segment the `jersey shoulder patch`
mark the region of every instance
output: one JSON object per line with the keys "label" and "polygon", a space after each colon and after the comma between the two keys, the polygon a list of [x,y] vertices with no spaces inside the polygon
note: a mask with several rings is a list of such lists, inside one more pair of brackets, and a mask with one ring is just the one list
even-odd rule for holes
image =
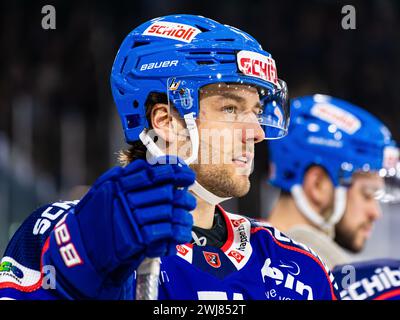
{"label": "jersey shoulder patch", "polygon": [[36,210],[26,219],[15,233],[7,247],[4,255],[0,263],[0,290],[6,288],[11,288],[26,292],[31,292],[39,288],[42,275],[47,270],[42,270],[41,261],[42,250],[45,246],[47,238],[54,227],[80,200],[75,201],[68,201],[58,202],[40,207]]}

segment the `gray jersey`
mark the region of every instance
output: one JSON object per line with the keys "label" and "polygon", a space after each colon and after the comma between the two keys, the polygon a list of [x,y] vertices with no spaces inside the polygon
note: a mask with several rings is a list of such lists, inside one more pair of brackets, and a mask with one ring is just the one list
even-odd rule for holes
{"label": "gray jersey", "polygon": [[336,265],[349,263],[350,261],[354,260],[350,254],[349,254],[342,248],[330,237],[326,234],[314,227],[306,225],[297,225],[286,231],[285,234],[291,238],[298,242],[303,243],[315,251],[322,259],[326,263],[328,267],[332,269]]}

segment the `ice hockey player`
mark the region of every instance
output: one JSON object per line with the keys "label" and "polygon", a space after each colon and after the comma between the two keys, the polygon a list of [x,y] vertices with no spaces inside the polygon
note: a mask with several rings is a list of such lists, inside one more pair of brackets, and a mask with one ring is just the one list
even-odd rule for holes
{"label": "ice hockey player", "polygon": [[[129,33],[119,49],[111,73],[112,93],[121,118],[126,140],[132,146],[120,155],[125,165],[113,168],[101,176],[80,201],[55,203],[42,207],[29,216],[13,237],[2,260],[0,275],[0,297],[17,299],[136,299],[136,273],[145,258],[162,257],[159,276],[158,299],[336,299],[334,277],[312,250],[291,240],[273,228],[239,215],[225,212],[219,203],[228,198],[244,196],[249,190],[255,143],[284,136],[287,131],[289,112],[286,84],[278,78],[274,60],[253,37],[242,31],[201,16],[185,15],[172,15],[154,19],[144,23]],[[49,285],[48,276],[55,269],[55,286]]]}
{"label": "ice hockey player", "polygon": [[[375,271],[373,267],[383,261],[373,261],[350,265],[355,259],[350,253],[357,253],[361,251],[370,235],[374,223],[381,215],[379,200],[388,199],[389,195],[384,182],[393,177],[398,159],[398,150],[387,127],[374,116],[366,111],[344,100],[324,95],[317,94],[292,99],[291,120],[288,136],[280,141],[269,141],[271,175],[269,180],[271,184],[281,189],[281,193],[268,218],[269,223],[292,238],[314,249],[331,268],[337,267],[334,273],[339,286],[342,290],[347,289],[350,279],[354,281],[365,276],[368,269],[373,277]],[[388,260],[389,265],[393,267],[396,261]],[[350,295],[343,290],[343,298]],[[385,288],[382,284],[382,290],[376,290],[377,294]],[[349,270],[356,270],[351,276]]]}

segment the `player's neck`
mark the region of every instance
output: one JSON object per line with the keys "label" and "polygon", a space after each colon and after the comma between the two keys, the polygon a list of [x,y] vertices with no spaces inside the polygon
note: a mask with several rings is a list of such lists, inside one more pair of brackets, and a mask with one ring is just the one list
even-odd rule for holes
{"label": "player's neck", "polygon": [[312,223],[307,220],[304,216],[298,209],[292,197],[281,197],[278,201],[273,210],[272,210],[268,219],[268,222],[273,226],[279,230],[283,232],[290,230],[293,227],[297,225],[308,225],[312,226]]}
{"label": "player's neck", "polygon": [[215,205],[210,204],[202,199],[195,195],[197,201],[197,205],[195,210],[192,212],[194,221],[194,225],[204,229],[211,229],[213,225],[214,214],[215,210]]}

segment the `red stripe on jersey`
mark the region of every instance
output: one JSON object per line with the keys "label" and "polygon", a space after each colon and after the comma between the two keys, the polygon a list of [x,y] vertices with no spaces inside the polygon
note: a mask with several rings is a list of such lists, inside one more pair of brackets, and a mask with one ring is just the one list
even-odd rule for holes
{"label": "red stripe on jersey", "polygon": [[385,300],[393,297],[398,296],[400,295],[400,289],[397,289],[390,291],[383,294],[373,299],[374,300]]}
{"label": "red stripe on jersey", "polygon": [[231,222],[226,213],[224,209],[219,205],[217,205],[217,207],[221,212],[225,220],[228,234],[227,237],[227,239],[225,243],[221,248],[222,251],[225,252],[229,249],[233,242],[234,238],[232,226]]}
{"label": "red stripe on jersey", "polygon": [[42,258],[46,251],[48,250],[50,237],[49,239],[48,237],[42,249],[40,265],[40,279],[34,285],[28,286],[23,286],[10,282],[5,282],[0,284],[0,289],[8,288],[12,288],[23,292],[32,292],[37,290],[42,286],[43,276],[42,272],[41,271],[43,267]]}

